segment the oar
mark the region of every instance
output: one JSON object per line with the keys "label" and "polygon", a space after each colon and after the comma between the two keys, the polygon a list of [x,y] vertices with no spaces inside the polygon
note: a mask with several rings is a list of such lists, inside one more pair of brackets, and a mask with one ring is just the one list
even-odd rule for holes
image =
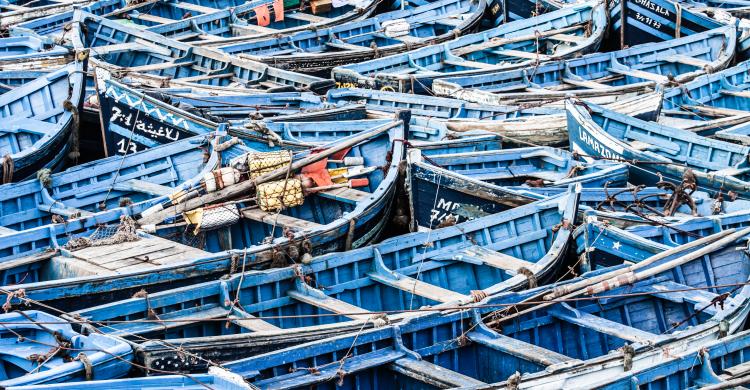
{"label": "oar", "polygon": [[197,197],[175,205],[166,209],[157,211],[145,216],[138,220],[138,225],[158,224],[168,217],[188,211],[209,204],[224,201],[239,196],[246,195],[255,189],[257,185],[282,178],[289,172],[294,172],[308,165],[322,160],[334,154],[358,144],[368,139],[388,131],[395,127],[403,125],[403,121],[399,120],[361,133],[338,143],[318,153],[313,154],[292,163],[290,167],[281,167],[260,176],[253,180],[249,180],[228,186],[221,190]]}
{"label": "oar", "polygon": [[544,300],[552,300],[575,291],[581,290],[599,282],[610,279],[622,274],[636,271],[663,259],[692,248],[708,244],[724,237],[734,232],[734,229],[727,229],[709,236],[678,246],[652,256],[642,261],[627,267],[615,270],[601,275],[557,288],[551,293],[544,296]]}
{"label": "oar", "polygon": [[[545,300],[557,299],[548,303],[540,304],[488,322],[487,325],[492,326],[520,316],[539,309],[553,305],[560,301],[571,299],[584,294],[591,294],[606,291],[614,286],[608,286],[607,283],[621,283],[616,280],[628,272],[627,283],[632,283],[646,278],[701,257],[726,245],[750,233],[750,227],[741,230],[729,229],[684,245],[679,246],[651,257],[635,265],[626,268],[620,269],[589,279],[576,283],[571,288],[560,291],[573,291],[566,295],[555,293],[544,296]],[[713,242],[696,251],[681,256],[651,270],[646,270],[639,274],[633,274],[633,269],[638,269],[667,257],[707,243]],[[635,268],[638,264],[645,265]]]}

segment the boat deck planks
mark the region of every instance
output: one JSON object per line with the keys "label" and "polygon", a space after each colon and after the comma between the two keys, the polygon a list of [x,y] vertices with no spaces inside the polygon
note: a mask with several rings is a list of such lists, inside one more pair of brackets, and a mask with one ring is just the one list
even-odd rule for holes
{"label": "boat deck planks", "polygon": [[84,268],[88,265],[97,266],[98,272],[120,273],[155,268],[161,265],[172,264],[207,256],[208,252],[162,238],[153,236],[149,236],[135,241],[109,245],[88,247],[70,252],[68,262],[74,259],[78,266]]}

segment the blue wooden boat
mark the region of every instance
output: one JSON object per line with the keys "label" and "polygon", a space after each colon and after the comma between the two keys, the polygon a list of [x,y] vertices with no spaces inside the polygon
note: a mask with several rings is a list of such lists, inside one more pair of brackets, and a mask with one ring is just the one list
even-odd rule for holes
{"label": "blue wooden boat", "polygon": [[714,135],[718,138],[744,144],[750,144],[748,117],[747,110],[750,110],[750,79],[746,75],[750,67],[750,61],[745,61],[725,70],[704,76],[682,85],[666,91],[660,123],[692,131],[702,135]]}
{"label": "blue wooden boat", "polygon": [[125,75],[134,83],[155,88],[176,87],[191,87],[215,94],[229,94],[246,93],[253,90],[302,89],[322,93],[333,85],[332,81],[273,68],[268,65],[244,59],[234,58],[211,49],[196,47],[189,44],[169,39],[153,32],[145,31],[81,11],[76,9],[70,36],[74,48],[91,48],[92,60],[96,66],[110,69],[113,73]]}
{"label": "blue wooden boat", "polygon": [[246,40],[242,42],[218,47],[219,50],[232,55],[263,62],[278,68],[328,77],[333,66],[352,64],[444,42],[476,30],[488,8],[495,2],[462,0],[438,0],[415,7],[384,13],[362,20],[354,21],[327,28],[299,32],[281,37],[270,37],[263,39]]}
{"label": "blue wooden boat", "polygon": [[0,152],[3,156],[3,183],[20,180],[35,175],[37,171],[43,168],[56,169],[66,162],[67,157],[76,158],[77,148],[75,137],[71,140],[71,133],[78,133],[78,111],[81,106],[84,83],[84,74],[87,52],[79,52],[77,60],[70,64],[0,95],[0,115],[3,119],[1,128],[3,134],[0,138]]}
{"label": "blue wooden boat", "polygon": [[[394,237],[376,245],[347,252],[323,255],[300,266],[234,275],[228,278],[156,293],[81,310],[71,314],[91,322],[88,330],[125,337],[137,342],[144,337],[166,339],[168,343],[179,343],[188,351],[213,360],[225,361],[343,332],[372,325],[374,312],[403,311],[428,306],[439,308],[471,303],[498,292],[521,289],[531,283],[542,282],[555,273],[564,256],[570,231],[568,225],[575,218],[577,198],[576,190],[572,187],[565,194],[498,214],[443,229]],[[161,318],[170,320],[162,324],[143,324],[145,303]],[[169,371],[194,371],[206,362],[185,362],[176,367],[168,366]],[[147,366],[158,367],[168,358],[162,353],[144,358]],[[379,322],[399,322],[415,313],[403,313],[392,316],[379,316]],[[291,321],[282,317],[289,312],[301,315]],[[163,347],[165,343],[153,342],[143,349]],[[215,318],[228,318],[230,324],[216,322]],[[106,325],[113,318],[126,321]],[[316,317],[315,313],[328,313],[333,315]],[[31,298],[35,289],[25,289]]]}
{"label": "blue wooden boat", "polygon": [[0,314],[0,321],[3,325],[0,334],[4,340],[0,362],[2,366],[0,385],[4,387],[92,380],[110,379],[123,377],[130,371],[133,351],[130,345],[124,340],[100,334],[83,335],[75,332],[70,324],[58,317],[39,311],[16,311],[11,313]]}
{"label": "blue wooden boat", "polygon": [[85,389],[92,388],[96,389],[105,388],[114,390],[135,388],[144,389],[165,389],[178,388],[184,390],[203,390],[207,388],[227,390],[250,390],[254,389],[239,376],[217,367],[210,367],[206,374],[178,375],[166,375],[151,377],[104,380],[100,380],[84,382],[63,383],[42,385],[16,386],[8,388],[16,390],[47,389]]}
{"label": "blue wooden boat", "polygon": [[[168,195],[185,183],[222,165],[221,153],[214,148],[223,141],[227,141],[228,137],[208,135],[190,138],[122,158],[110,158],[86,163],[55,174],[43,173],[36,179],[0,186],[0,201],[3,205],[0,215],[0,229],[4,235],[71,219],[91,217],[97,212]],[[231,146],[238,151],[223,151],[224,156],[237,155],[250,149],[237,146]],[[7,279],[4,284],[11,283]]]}
{"label": "blue wooden boat", "polygon": [[631,162],[630,181],[636,184],[654,185],[658,181],[666,181],[680,187],[685,180],[685,186],[693,186],[711,193],[732,191],[741,197],[747,198],[750,191],[750,185],[747,181],[750,164],[747,157],[750,152],[750,148],[703,137],[687,131],[629,117],[592,104],[570,100],[566,102],[571,149],[589,161],[600,159]]}
{"label": "blue wooden boat", "polygon": [[[167,208],[169,214],[193,194],[209,189],[208,183],[218,172],[225,175],[230,167],[206,171],[171,194],[139,203],[99,212],[89,216],[9,234],[0,238],[3,288],[28,290],[35,284],[41,293],[36,299],[53,303],[64,310],[100,304],[112,299],[123,299],[144,288],[151,292],[216,278],[224,274],[239,272],[243,258],[252,269],[284,265],[314,255],[368,245],[380,235],[388,218],[398,178],[398,166],[403,157],[403,149],[392,140],[403,139],[404,121],[394,121],[389,124],[350,138],[361,143],[353,145],[345,157],[364,157],[366,166],[384,166],[388,168],[366,171],[357,178],[368,178],[368,186],[353,188],[337,186],[307,195],[302,205],[287,208],[281,213],[260,210],[251,200],[220,205],[217,214],[204,207],[205,223],[180,218],[172,224],[149,227],[156,235],[134,230],[132,217]],[[222,156],[231,161],[231,166],[240,168],[249,157],[257,156],[256,152],[238,155],[225,148]],[[220,251],[233,247],[243,250],[239,252]],[[339,142],[349,142],[348,137]]]}
{"label": "blue wooden boat", "polygon": [[684,7],[679,3],[668,0],[616,0],[609,3],[609,20],[611,20],[611,27],[613,40],[620,49],[640,44],[666,41],[703,32],[724,26],[725,25],[698,12],[694,12],[688,7]]}
{"label": "blue wooden boat", "polygon": [[420,227],[433,228],[472,219],[523,204],[540,197],[517,190],[506,190],[507,187],[526,185],[541,187],[565,187],[577,183],[586,187],[600,187],[610,184],[615,187],[627,184],[627,167],[623,164],[605,162],[591,165],[575,161],[570,153],[558,149],[543,147],[516,148],[518,149],[463,152],[424,156],[419,149],[410,150],[407,158],[406,185],[410,203],[411,229],[415,230]]}
{"label": "blue wooden boat", "polygon": [[[652,263],[639,269],[634,281],[601,290],[601,282],[611,275],[629,271],[630,267],[617,267],[588,274],[582,279],[519,293],[500,294],[483,300],[480,307],[467,311],[447,310],[441,313],[401,314],[407,319],[373,329],[360,329],[345,335],[312,342],[223,364],[224,368],[243,377],[253,385],[263,388],[298,388],[313,385],[324,388],[366,388],[407,383],[419,387],[502,387],[506,379],[517,377],[515,383],[542,388],[578,388],[598,378],[627,370],[643,369],[664,353],[657,345],[676,350],[693,348],[719,338],[721,334],[731,333],[739,328],[747,315],[748,288],[684,291],[687,287],[678,276],[698,269],[692,276],[697,283],[746,282],[749,271],[746,265],[730,275],[715,276],[702,270],[704,262],[691,256],[690,248],[683,248],[653,259]],[[572,290],[572,294],[583,295],[575,287],[588,285],[594,290],[593,297],[581,296],[577,300],[525,307],[523,301],[537,301],[550,292]],[[707,256],[715,260],[722,258],[721,252],[748,234],[747,230],[726,236],[721,244],[713,245]],[[744,256],[735,252],[710,266],[742,263]],[[728,292],[723,308],[710,306],[711,299]]]}
{"label": "blue wooden boat", "polygon": [[452,41],[399,54],[334,68],[333,75],[339,87],[355,87],[427,94],[431,87],[433,80],[453,76],[479,74],[500,70],[534,66],[535,63],[574,56],[578,54],[596,50],[602,40],[606,24],[606,12],[602,4],[590,2],[570,6],[525,20],[514,21],[486,31],[461,37]]}
{"label": "blue wooden boat", "polygon": [[541,1],[534,0],[522,1],[506,1],[496,2],[489,8],[490,13],[486,17],[493,21],[494,26],[518,20],[523,20],[560,9],[564,5],[562,2],[541,0]]}
{"label": "blue wooden boat", "polygon": [[[439,157],[431,156],[426,161],[418,149],[408,153],[406,176],[406,188],[410,203],[411,229],[427,228],[474,219],[531,202],[546,197],[559,195],[565,189],[558,187],[539,186],[538,181],[531,181],[532,186],[510,186],[506,183],[488,180],[484,173],[477,175],[465,175],[455,167],[462,167],[458,162],[437,166]],[[612,169],[602,169],[598,174],[594,172],[583,176],[564,179],[563,182],[579,182],[605,188],[585,188],[581,189],[580,206],[605,212],[615,225],[621,224],[613,213],[634,213],[645,218],[661,220],[665,218],[681,219],[695,215],[704,216],[742,211],[750,207],[750,202],[742,199],[730,199],[726,195],[718,200],[715,195],[699,191],[690,195],[695,205],[694,211],[685,203],[671,204],[672,191],[653,187],[645,188],[623,186],[627,180],[627,168],[623,165],[611,164]],[[533,156],[529,151],[535,148],[503,150],[508,155],[518,153]],[[524,178],[524,166],[519,166],[518,177]],[[641,219],[635,223],[647,224],[652,222]],[[545,161],[544,155],[535,155],[541,161]],[[548,157],[546,161],[559,161]],[[570,159],[570,164],[580,164]],[[445,155],[442,160],[451,160]],[[512,171],[517,171],[511,164]],[[631,221],[636,218],[627,218]]]}
{"label": "blue wooden boat", "polygon": [[505,104],[514,105],[561,101],[568,96],[574,96],[598,104],[603,104],[652,91],[657,87],[676,84],[682,86],[686,82],[705,74],[707,69],[713,71],[725,68],[734,57],[737,39],[735,27],[725,27],[664,42],[645,44],[614,52],[591,54],[576,58],[545,63],[533,68],[494,72],[485,74],[440,79],[433,82],[433,92],[440,96],[451,96],[470,101],[488,104]]}
{"label": "blue wooden boat", "polygon": [[[231,127],[228,132],[243,139],[256,137],[260,134],[275,134],[279,137],[275,140],[282,145],[290,141],[311,145],[317,145],[330,143],[342,138],[388,123],[392,120],[377,114],[368,119],[343,119],[338,115],[331,112],[329,117],[324,110],[307,114],[283,116],[260,121],[248,121],[237,127]],[[420,148],[430,154],[439,154],[447,152],[493,150],[502,148],[503,142],[502,138],[492,133],[483,131],[465,132],[455,132],[447,129],[444,122],[433,121],[428,118],[413,116],[409,122],[408,146]]]}
{"label": "blue wooden boat", "polygon": [[[198,16],[207,16],[212,17],[226,9],[235,9],[235,7],[242,6],[245,2],[229,0],[209,1],[194,1],[178,2],[162,1],[133,3],[122,0],[100,0],[78,7],[82,11],[114,20],[149,30],[166,25],[173,25],[179,21],[185,20],[190,24]],[[74,11],[71,9],[67,11],[33,19],[14,25],[10,29],[12,35],[29,35],[36,34],[44,36],[65,37],[66,26],[72,22]],[[237,24],[247,23],[246,18],[255,21],[256,15],[250,12],[253,8],[270,3],[269,1],[257,0],[252,2],[248,2],[237,15]],[[231,30],[230,26],[225,23],[222,27],[226,30]]]}
{"label": "blue wooden boat", "polygon": [[[463,100],[442,97],[418,96],[411,94],[361,89],[337,89],[329,91],[326,98],[328,102],[340,105],[362,105],[369,111],[395,112],[400,109],[409,109],[413,115],[428,118],[428,122],[443,121],[447,129],[457,132],[487,131],[500,135],[506,143],[518,146],[539,145],[547,145],[558,146],[567,144],[568,140],[564,113],[555,107],[532,107],[483,104],[467,102]],[[612,109],[624,114],[655,121],[661,106],[662,93],[653,93],[607,105]]]}

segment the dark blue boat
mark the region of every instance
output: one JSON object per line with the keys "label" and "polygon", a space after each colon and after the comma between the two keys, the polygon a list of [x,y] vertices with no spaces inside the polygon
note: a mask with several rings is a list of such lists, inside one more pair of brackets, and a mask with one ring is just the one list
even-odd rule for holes
{"label": "dark blue boat", "polygon": [[[0,201],[4,206],[0,212],[0,230],[4,235],[70,219],[91,217],[97,212],[168,195],[187,182],[222,165],[220,153],[214,146],[229,139],[207,135],[178,141],[160,148],[122,158],[110,158],[79,165],[59,173],[44,172],[36,179],[0,186]],[[12,279],[5,279],[4,284],[12,283]],[[244,149],[235,145],[239,154]],[[232,154],[225,152],[227,157]]]}
{"label": "dark blue boat", "polygon": [[602,187],[608,184],[614,187],[624,186],[627,182],[627,167],[623,164],[604,162],[591,165],[575,161],[570,153],[558,149],[539,147],[513,149],[423,156],[421,150],[410,150],[407,161],[406,187],[409,195],[412,230],[448,225],[473,219],[527,203],[532,200],[545,197],[521,188],[508,188],[513,186],[550,187],[566,188],[569,184],[577,184],[590,187]]}
{"label": "dark blue boat", "polygon": [[689,7],[683,7],[680,3],[667,0],[616,0],[608,3],[610,16],[612,36],[620,49],[640,44],[666,41],[703,32],[724,26],[723,24],[700,13],[692,11]]}
{"label": "dark blue boat", "polygon": [[[436,157],[423,158],[418,151],[410,151],[407,160],[406,187],[410,202],[410,212],[413,230],[422,227],[430,228],[443,224],[449,224],[477,218],[528,203],[546,197],[559,195],[565,189],[546,186],[539,180],[529,180],[522,186],[507,186],[514,184],[486,180],[484,172],[477,175],[463,175],[457,168],[461,165],[451,163],[437,167]],[[686,203],[675,203],[673,192],[667,189],[655,188],[627,187],[627,166],[609,163],[612,169],[606,169],[607,164],[603,164],[600,171],[596,172],[597,166],[587,167],[591,171],[588,175],[576,176],[584,172],[574,172],[571,178],[565,178],[563,182],[579,182],[586,186],[594,187],[581,189],[580,203],[583,208],[597,210],[607,214],[607,218],[615,225],[622,225],[618,218],[623,218],[630,223],[651,223],[646,218],[663,221],[671,219],[682,219],[696,215],[705,216],[743,211],[750,207],[750,202],[743,199],[731,199],[727,196],[720,198],[704,192],[695,192],[691,194],[694,210]],[[522,163],[518,168],[517,177],[523,181],[525,168]],[[506,154],[523,153],[524,149],[512,149]],[[558,160],[545,160],[544,155],[537,155],[541,162]],[[511,165],[507,167],[514,174],[517,168]],[[627,213],[633,213],[632,217],[627,218]],[[571,164],[581,164],[571,160]]]}
{"label": "dark blue boat", "polygon": [[[348,185],[325,187],[306,195],[303,204],[288,207],[281,212],[263,211],[251,199],[210,207],[201,207],[198,213],[179,214],[173,223],[140,227],[157,232],[151,235],[135,229],[132,218],[163,210],[174,219],[173,209],[214,186],[216,175],[222,175],[225,185],[229,187],[232,169],[242,169],[242,165],[261,156],[256,152],[240,154],[224,148],[222,157],[230,161],[230,166],[206,171],[170,195],[53,224],[0,236],[0,252],[3,276],[9,283],[5,288],[30,290],[34,284],[42,291],[35,299],[42,301],[54,301],[66,310],[101,303],[105,300],[130,296],[142,287],[152,291],[213,279],[224,274],[237,272],[243,258],[252,269],[282,266],[319,254],[364,246],[378,238],[387,222],[398,179],[398,166],[403,157],[403,149],[395,139],[403,139],[404,121],[393,121],[386,125],[351,138],[356,142],[344,157],[364,157],[364,166],[387,166],[385,169],[365,170],[357,179],[367,178],[368,185],[350,189]],[[220,251],[229,248],[243,249],[240,253]],[[331,162],[329,167],[337,168],[339,163]]]}
{"label": "dark blue boat", "polygon": [[[672,294],[664,292],[686,288],[675,275],[703,267],[703,261],[691,259],[688,247],[654,259],[651,265],[639,268],[633,281],[601,290],[600,281],[630,268],[615,268],[566,283],[516,294],[503,294],[483,300],[474,313],[457,311],[408,316],[406,320],[391,325],[292,347],[224,364],[224,368],[241,375],[255,385],[264,388],[295,388],[312,385],[322,388],[367,388],[407,382],[417,387],[428,385],[486,387],[492,382],[510,381],[540,388],[577,388],[598,379],[628,370],[638,370],[653,364],[653,359],[664,355],[654,344],[674,349],[696,347],[719,337],[720,322],[724,321],[729,334],[741,325],[748,312],[746,305],[750,289],[745,287],[738,291],[725,288],[714,291],[694,291]],[[593,288],[591,299],[579,292],[581,299],[529,307],[513,305],[527,300],[535,300],[551,291],[575,290],[581,286]],[[724,278],[703,272],[694,275],[696,279],[710,284],[748,280],[748,267]],[[742,231],[709,248],[707,255],[718,261],[721,253],[749,232]],[[724,291],[730,292],[723,308],[703,307]],[[723,258],[721,265],[744,260],[743,254]]]}

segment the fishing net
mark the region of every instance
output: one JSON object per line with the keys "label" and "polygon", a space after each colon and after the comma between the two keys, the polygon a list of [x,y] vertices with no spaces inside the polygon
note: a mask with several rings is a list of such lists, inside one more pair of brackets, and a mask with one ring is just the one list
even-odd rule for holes
{"label": "fishing net", "polygon": [[292,159],[292,152],[287,150],[282,151],[268,152],[255,152],[247,154],[247,165],[251,180],[259,176],[290,164]]}
{"label": "fishing net", "polygon": [[197,233],[192,229],[180,229],[164,234],[160,234],[159,236],[181,244],[200,249],[204,249],[206,244],[206,239],[205,232],[201,231]]}
{"label": "fishing net", "polygon": [[112,245],[126,242],[130,242],[139,240],[136,223],[131,217],[122,216],[118,225],[108,225],[99,227],[91,234],[87,236],[81,236],[70,239],[64,246],[65,249],[72,250],[77,250],[89,247]]}
{"label": "fishing net", "polygon": [[195,226],[194,234],[197,234],[202,231],[217,229],[225,226],[229,226],[238,223],[240,219],[240,215],[239,210],[236,204],[223,204],[221,205],[208,206],[190,211],[184,214],[186,221]]}
{"label": "fishing net", "polygon": [[261,184],[257,186],[257,203],[261,210],[266,211],[278,211],[286,207],[292,207],[302,205],[304,201],[304,197],[302,189],[302,182],[298,179],[294,178],[292,179],[276,181]]}

